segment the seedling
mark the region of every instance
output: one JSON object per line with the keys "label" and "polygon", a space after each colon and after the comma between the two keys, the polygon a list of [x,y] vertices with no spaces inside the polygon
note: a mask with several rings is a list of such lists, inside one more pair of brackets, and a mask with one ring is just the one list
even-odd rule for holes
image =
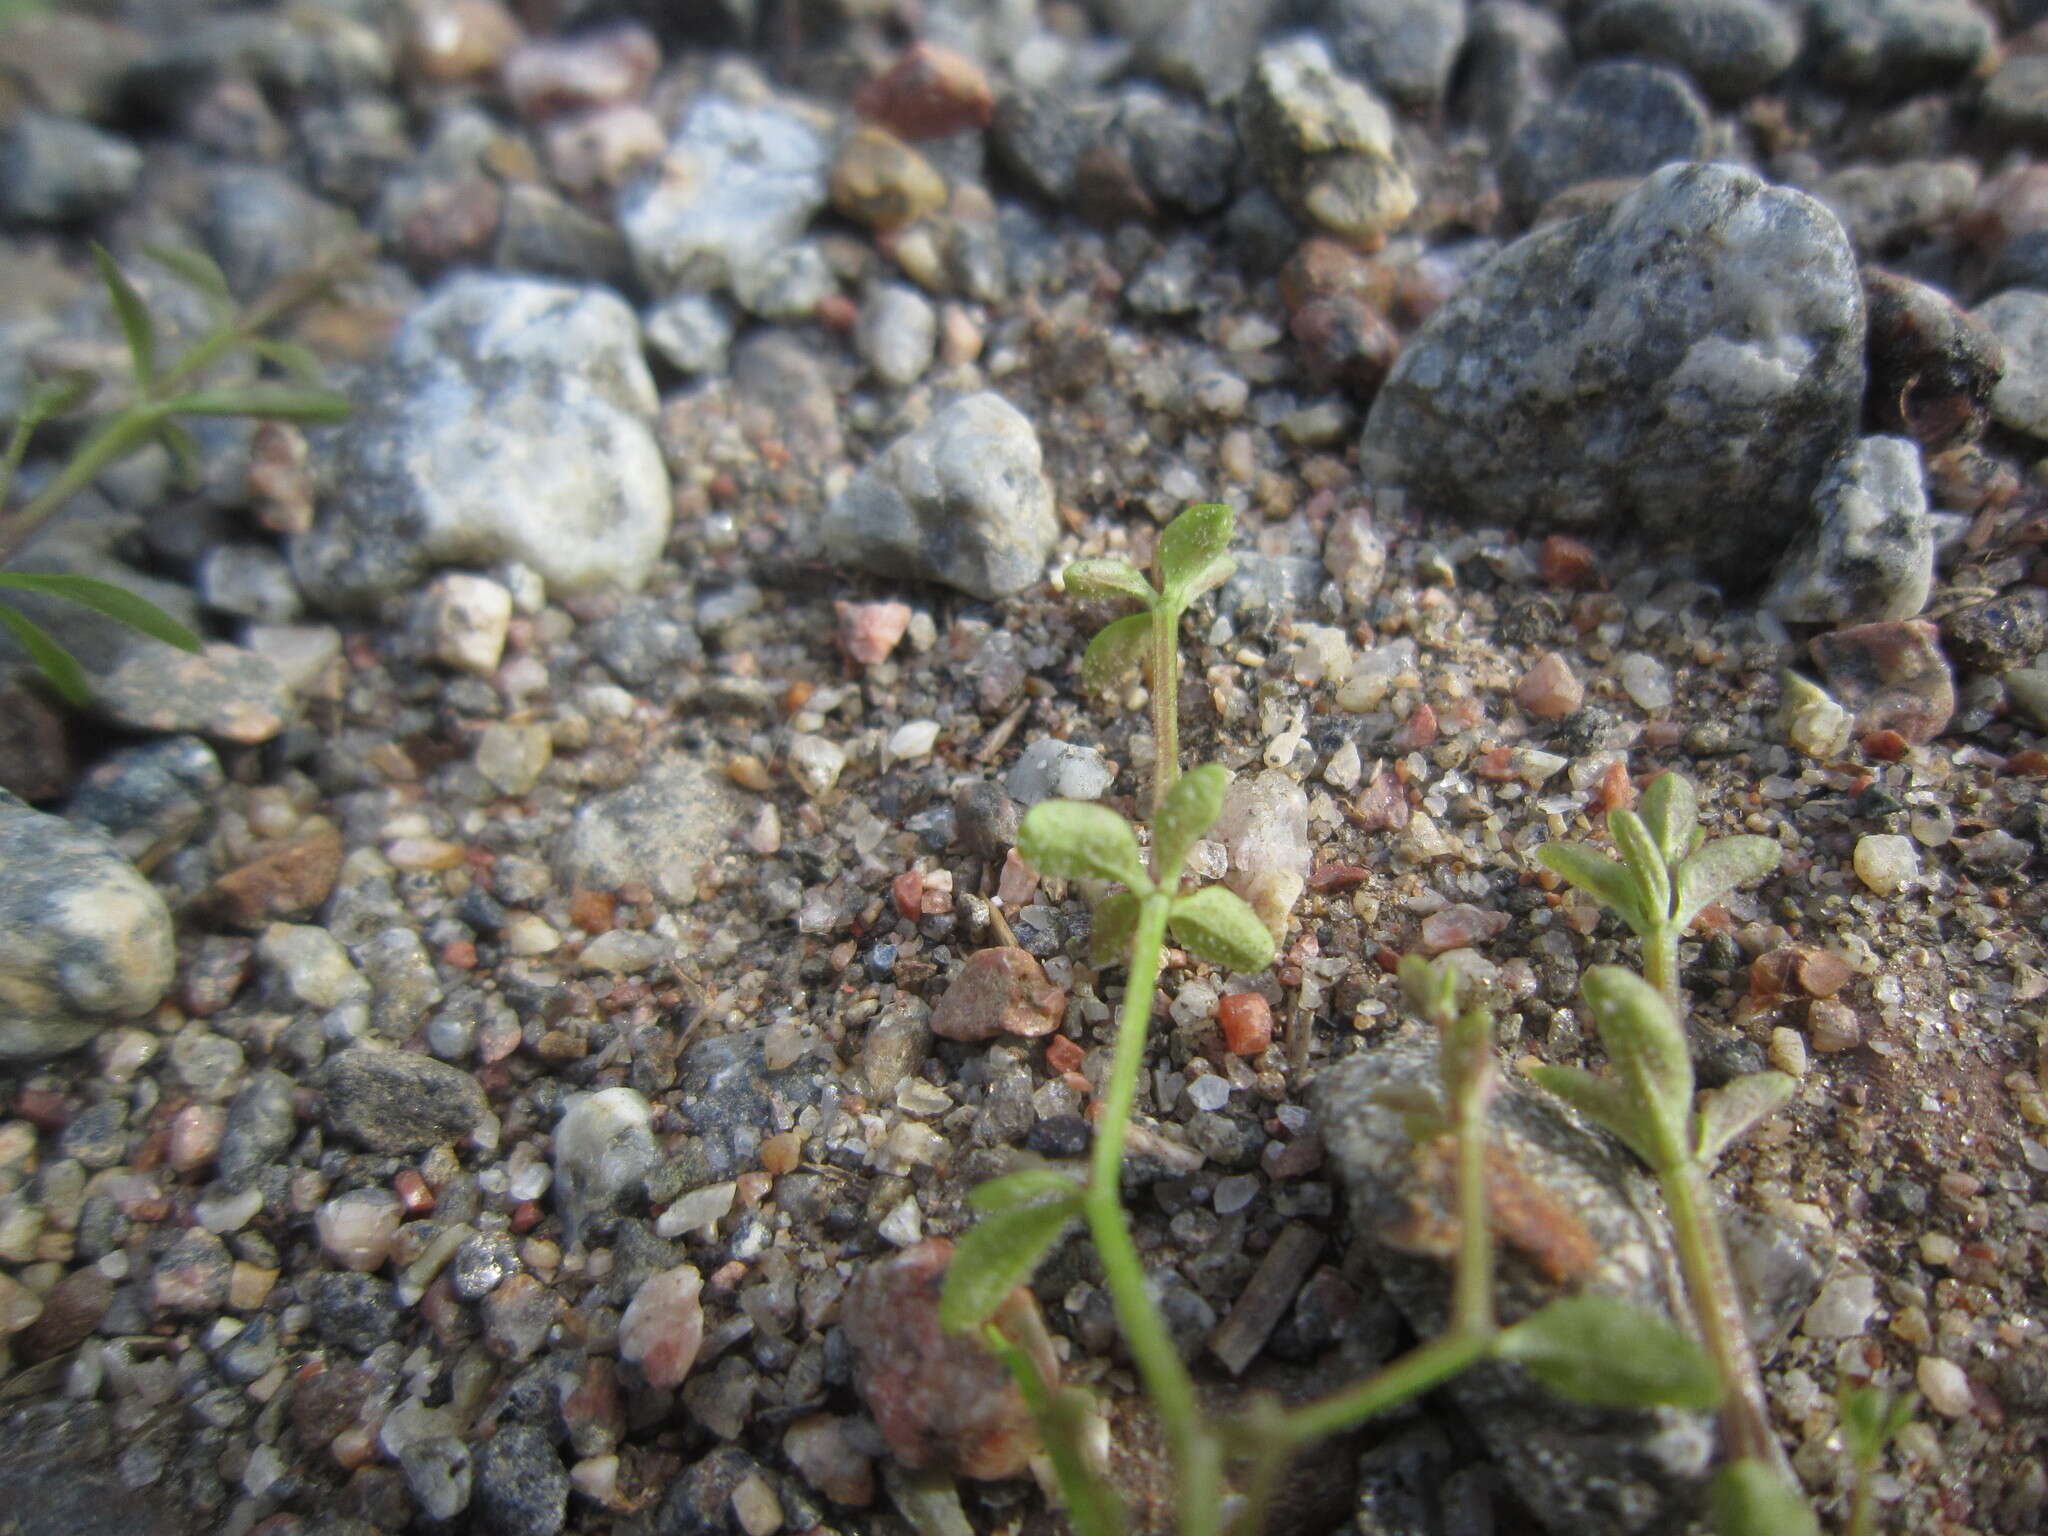
{"label": "seedling", "polygon": [[[105,470],[153,442],[166,447],[187,484],[197,484],[202,474],[198,445],[180,418],[199,416],[242,416],[301,422],[335,422],[348,414],[346,397],[317,386],[318,363],[305,348],[263,334],[272,324],[322,291],[334,277],[334,267],[286,280],[245,308],[235,309],[224,274],[208,257],[188,249],[150,248],[152,258],[199,292],[217,316],[214,327],[166,366],[159,366],[157,326],[141,296],[106,251],[95,244],[93,258],[126,342],[135,398],[89,431],[61,469],[22,508],[0,520],[0,589],[42,594],[86,607],[153,638],[193,653],[201,649],[198,637],[155,605],[115,584],[76,575],[12,572],[4,569],[54,513]],[[4,507],[34,430],[83,406],[97,384],[89,374],[70,373],[36,383],[28,392],[0,460],[0,509]],[[55,639],[16,608],[0,602],[0,625],[4,625],[61,696],[76,705],[89,701],[90,689],[81,667]],[[210,386],[203,376],[238,350],[282,369],[288,380]]]}
{"label": "seedling", "polygon": [[1098,691],[1108,689],[1135,668],[1142,668],[1147,679],[1155,747],[1154,808],[1162,806],[1178,772],[1179,622],[1195,599],[1225,582],[1236,568],[1229,552],[1235,513],[1226,505],[1208,504],[1186,509],[1161,531],[1156,554],[1157,588],[1129,562],[1112,558],[1084,559],[1067,566],[1062,578],[1065,591],[1080,597],[1135,599],[1142,610],[1110,623],[1092,639],[1081,662],[1084,685]]}
{"label": "seedling", "polygon": [[1839,1398],[1839,1430],[1850,1461],[1852,1480],[1851,1504],[1845,1536],[1874,1536],[1876,1525],[1876,1503],[1872,1482],[1888,1448],[1911,1421],[1917,1397],[1910,1391],[1896,1398],[1870,1384],[1845,1387]]}

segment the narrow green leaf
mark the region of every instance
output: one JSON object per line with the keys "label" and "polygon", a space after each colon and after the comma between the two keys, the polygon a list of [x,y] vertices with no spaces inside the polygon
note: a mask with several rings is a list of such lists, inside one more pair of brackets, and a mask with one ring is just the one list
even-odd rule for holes
{"label": "narrow green leaf", "polygon": [[1697,828],[1697,795],[1685,775],[1667,771],[1655,778],[1643,793],[1640,815],[1667,867],[1675,868],[1693,849],[1693,834]]}
{"label": "narrow green leaf", "polygon": [[1105,967],[1129,962],[1141,904],[1139,896],[1128,890],[1111,893],[1094,908],[1089,948],[1089,963],[1099,969]]}
{"label": "narrow green leaf", "polygon": [[1609,830],[1621,859],[1632,875],[1644,910],[1660,923],[1669,921],[1673,909],[1670,873],[1652,836],[1641,818],[1633,810],[1617,809],[1609,813]]}
{"label": "narrow green leaf", "polygon": [[167,408],[180,414],[246,416],[328,425],[345,420],[351,411],[347,397],[330,390],[284,384],[258,383],[247,385],[189,392],[166,402]]}
{"label": "narrow green leaf", "polygon": [[974,1188],[968,1196],[968,1204],[979,1213],[990,1216],[1022,1205],[1059,1201],[1071,1203],[1077,1212],[1083,1189],[1071,1176],[1049,1167],[1030,1167],[985,1181]]}
{"label": "narrow green leaf", "polygon": [[1761,1458],[1745,1457],[1726,1463],[1716,1474],[1709,1489],[1710,1519],[1716,1536],[1821,1536],[1818,1521],[1804,1495]]}
{"label": "narrow green leaf", "polygon": [[1538,862],[1621,917],[1638,935],[1646,932],[1648,920],[1634,879],[1624,865],[1586,845],[1548,841],[1535,851]]}
{"label": "narrow green leaf", "polygon": [[1077,1216],[1079,1202],[1055,1201],[1015,1206],[985,1217],[960,1238],[942,1284],[939,1311],[940,1325],[952,1333],[974,1328],[991,1318],[1016,1286],[1024,1283]]}
{"label": "narrow green leaf", "polygon": [[1017,844],[1019,855],[1043,874],[1067,878],[1098,878],[1119,881],[1134,891],[1145,892],[1152,888],[1133,829],[1123,817],[1105,806],[1088,802],[1056,800],[1033,806],[1022,821]]}
{"label": "narrow green leaf", "polygon": [[1148,658],[1154,618],[1149,611],[1130,615],[1112,622],[1095,636],[1084,653],[1081,672],[1084,687],[1095,692],[1107,692],[1132,670],[1143,669]]}
{"label": "narrow green leaf", "polygon": [[196,655],[201,649],[201,640],[175,618],[147,600],[115,584],[89,577],[61,574],[0,572],[0,588],[36,592],[59,598],[100,613],[153,638]]}
{"label": "narrow green leaf", "polygon": [[1720,1088],[1701,1094],[1698,1106],[1697,1155],[1704,1167],[1711,1169],[1727,1148],[1791,1099],[1797,1089],[1796,1081],[1785,1072],[1767,1071],[1739,1076]]}
{"label": "narrow green leaf", "polygon": [[1174,900],[1168,926],[1176,943],[1201,958],[1231,971],[1245,973],[1260,971],[1272,963],[1276,946],[1265,924],[1239,896],[1221,886],[1211,886]]}
{"label": "narrow green leaf", "polygon": [[1499,1356],[1521,1363],[1543,1385],[1567,1399],[1598,1406],[1627,1407],[1673,1406],[1700,1409],[1714,1406],[1721,1397],[1721,1382],[1710,1359],[1690,1337],[1668,1322],[1613,1296],[1588,1293],[1556,1300],[1502,1333],[1496,1346]]}
{"label": "narrow green leaf", "polygon": [[1618,1138],[1646,1163],[1653,1161],[1651,1143],[1638,1108],[1624,1085],[1612,1078],[1602,1077],[1573,1066],[1537,1065],[1529,1073],[1536,1083],[1573,1107],[1590,1120]]}
{"label": "narrow green leaf", "polygon": [[103,246],[93,241],[90,251],[100,277],[109,294],[113,310],[127,344],[136,378],[145,392],[154,386],[156,378],[155,346],[156,338],[154,322],[142,298]]}
{"label": "narrow green leaf", "polygon": [[1124,560],[1109,558],[1079,559],[1066,567],[1062,575],[1062,586],[1068,594],[1085,598],[1123,597],[1136,600],[1149,608],[1158,600],[1158,593],[1137,569]]}
{"label": "narrow green leaf", "polygon": [[92,694],[83,672],[74,658],[46,632],[10,605],[0,604],[0,622],[14,637],[24,651],[62,697],[72,705],[82,707],[91,703]]}
{"label": "narrow green leaf", "polygon": [[299,343],[268,337],[252,337],[248,344],[251,351],[264,360],[278,367],[296,383],[311,386],[319,386],[323,372],[318,356],[309,348]]}
{"label": "narrow green leaf", "polygon": [[1839,1426],[1845,1448],[1859,1473],[1875,1468],[1881,1461],[1887,1447],[1911,1421],[1917,1400],[1916,1394],[1908,1392],[1895,1399],[1882,1389],[1866,1384],[1846,1387],[1839,1397]]}
{"label": "narrow green leaf", "polygon": [[1581,992],[1598,1025],[1601,1038],[1618,1075],[1638,1107],[1646,1136],[1652,1139],[1647,1161],[1659,1170],[1674,1166],[1688,1155],[1686,1129],[1691,1114],[1694,1078],[1684,1033],[1664,998],[1644,979],[1624,967],[1607,965],[1590,967],[1581,981]]}
{"label": "narrow green leaf", "polygon": [[1440,1027],[1456,1015],[1458,976],[1455,966],[1439,958],[1434,960],[1412,953],[1401,956],[1397,974],[1404,996],[1410,1007],[1419,1017]]}
{"label": "narrow green leaf", "polygon": [[159,439],[171,454],[181,487],[189,491],[198,489],[204,481],[203,456],[197,442],[189,430],[176,420],[166,418],[160,425]]}
{"label": "narrow green leaf", "polygon": [[142,247],[146,255],[205,296],[225,304],[232,304],[232,293],[224,273],[212,259],[198,248],[152,244]]}
{"label": "narrow green leaf", "polygon": [[17,423],[33,427],[46,420],[66,414],[84,402],[97,387],[99,380],[91,373],[82,369],[67,369],[48,378],[36,380],[28,389],[17,417]]}
{"label": "narrow green leaf", "polygon": [[1220,764],[1209,763],[1191,770],[1175,781],[1154,819],[1153,832],[1153,859],[1160,883],[1170,888],[1177,880],[1189,851],[1216,822],[1221,813],[1230,775]]}
{"label": "narrow green leaf", "polygon": [[1702,910],[1738,887],[1764,877],[1776,870],[1783,853],[1778,843],[1766,836],[1747,835],[1715,839],[1702,845],[1677,868],[1674,919],[1682,932]]}
{"label": "narrow green leaf", "polygon": [[1156,555],[1163,593],[1176,609],[1184,609],[1198,596],[1227,580],[1235,564],[1227,557],[1234,527],[1234,511],[1225,504],[1204,504],[1185,509],[1161,533]]}

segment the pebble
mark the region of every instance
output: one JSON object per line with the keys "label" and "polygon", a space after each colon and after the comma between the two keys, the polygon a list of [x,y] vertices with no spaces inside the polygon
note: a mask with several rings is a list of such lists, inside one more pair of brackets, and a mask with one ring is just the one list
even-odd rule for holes
{"label": "pebble", "polygon": [[1971,312],[1972,321],[1999,340],[2005,367],[1991,394],[1991,411],[2001,424],[2035,438],[2048,438],[2048,293],[2017,287],[1996,295]]}
{"label": "pebble", "polygon": [[1440,107],[1469,29],[1467,7],[1452,0],[1343,0],[1322,10],[1332,50],[1342,68],[1356,74],[1403,109],[1426,113]]}
{"label": "pebble", "polygon": [[2030,661],[2048,647],[2048,592],[2026,587],[1952,612],[1941,623],[1942,650],[1959,665],[1973,672],[1999,674]]}
{"label": "pebble", "polygon": [[1067,993],[1050,981],[1038,960],[1022,948],[998,947],[977,951],[961,966],[930,1016],[930,1030],[944,1038],[965,1041],[988,1040],[1005,1033],[1032,1038],[1053,1032],[1064,1018]]}
{"label": "pebble", "polygon": [[510,52],[502,66],[502,85],[519,116],[531,122],[620,105],[641,97],[661,62],[661,47],[647,28],[629,22],[564,38],[528,41]]}
{"label": "pebble", "polygon": [[1816,636],[1809,647],[1830,693],[1853,712],[1858,736],[1884,730],[1896,731],[1910,745],[1934,740],[1947,726],[1955,710],[1954,681],[1935,626],[1923,620],[1868,622]]}
{"label": "pebble", "polygon": [[28,224],[70,225],[90,220],[117,208],[131,196],[143,171],[143,156],[130,141],[76,119],[30,109],[14,116],[0,159],[0,211],[8,220]]}
{"label": "pebble", "polygon": [[568,890],[617,891],[635,881],[682,903],[696,898],[696,870],[723,851],[728,832],[748,819],[753,807],[745,795],[712,766],[693,754],[674,750],[652,760],[633,784],[583,803],[556,843],[553,865]]}
{"label": "pebble", "polygon": [[397,1454],[397,1461],[407,1489],[427,1520],[453,1521],[469,1506],[474,1490],[474,1474],[470,1449],[454,1435],[429,1435],[409,1441]]}
{"label": "pebble", "polygon": [[514,798],[529,794],[539,782],[553,757],[553,734],[545,724],[493,722],[478,734],[474,760],[478,773],[499,793]]}
{"label": "pebble", "polygon": [[507,588],[487,578],[452,572],[436,578],[424,589],[422,623],[431,639],[434,657],[447,667],[488,678],[501,660],[512,614],[512,598]]}
{"label": "pebble", "polygon": [[1974,1397],[1970,1380],[1961,1368],[1952,1362],[1935,1355],[1922,1355],[1917,1363],[1915,1375],[1916,1384],[1927,1403],[1936,1413],[1949,1418],[1959,1418],[1974,1412]]}
{"label": "pebble", "polygon": [[523,41],[523,28],[496,0],[437,0],[409,9],[403,56],[408,70],[422,79],[440,84],[480,80],[495,73],[507,55]]}
{"label": "pebble", "polygon": [[704,1331],[699,1295],[702,1280],[694,1266],[682,1265],[654,1274],[640,1284],[619,1322],[619,1354],[625,1361],[639,1365],[650,1386],[671,1390],[685,1381],[697,1357]]}
{"label": "pebble", "polygon": [[554,1162],[558,1203],[564,1219],[565,1245],[573,1247],[583,1240],[593,1221],[612,1214],[643,1197],[646,1179],[660,1159],[651,1128],[653,1108],[645,1097],[630,1087],[614,1087],[572,1096],[554,1130]]}
{"label": "pebble", "polygon": [[1097,749],[1047,736],[1030,742],[1009,770],[1004,785],[1011,800],[1026,808],[1050,799],[1093,801],[1102,798],[1114,780],[1108,763]]}
{"label": "pebble", "polygon": [[472,1075],[419,1053],[357,1045],[329,1059],[319,1073],[322,1119],[330,1131],[387,1156],[413,1152],[466,1138],[489,1113],[482,1089]]}
{"label": "pebble", "polygon": [[965,55],[933,42],[919,41],[899,56],[890,67],[855,93],[851,108],[858,116],[887,127],[905,139],[919,140],[987,129],[994,113],[994,94],[981,68]]}
{"label": "pebble", "polygon": [[513,1423],[504,1425],[474,1452],[474,1500],[479,1516],[497,1536],[554,1536],[566,1526],[570,1480],[545,1431],[529,1424]]}
{"label": "pebble", "polygon": [[1897,100],[1919,91],[1958,83],[1977,71],[1996,46],[1996,35],[1988,16],[1965,0],[1824,0],[1810,8],[1811,50],[1818,77],[1828,86],[1883,101]]}
{"label": "pebble", "polygon": [[1815,495],[1816,525],[1789,548],[1762,600],[1765,607],[1790,622],[1836,624],[1909,619],[1924,609],[1931,591],[1935,564],[1934,529],[1929,517],[1919,450],[1911,440],[1898,437],[1859,438],[1829,467]]}
{"label": "pebble", "polygon": [[221,642],[209,642],[196,656],[162,644],[136,644],[124,650],[112,669],[94,678],[94,706],[105,719],[121,727],[157,733],[189,731],[243,745],[265,742],[278,735],[294,713],[294,703],[281,675],[269,661],[253,652]]}
{"label": "pebble", "polygon": [[806,794],[814,798],[822,797],[834,789],[846,763],[845,751],[827,738],[812,734],[801,734],[792,738],[787,757],[787,765],[792,777]]}
{"label": "pebble", "polygon": [[856,568],[888,576],[941,582],[985,601],[1023,591],[1040,579],[1058,535],[1051,488],[1044,476],[1038,438],[1027,418],[996,394],[981,391],[955,401],[885,449],[826,509],[823,531],[827,555]]}
{"label": "pebble", "polygon": [[1305,219],[1343,239],[1366,245],[1382,240],[1414,212],[1418,193],[1395,152],[1393,121],[1385,105],[1365,85],[1339,72],[1322,41],[1305,35],[1261,50],[1236,105],[1238,125],[1248,158],[1276,194]]}
{"label": "pebble", "polygon": [[1225,1048],[1234,1055],[1247,1056],[1260,1054],[1272,1044],[1274,1024],[1270,1003],[1259,993],[1240,993],[1221,998],[1216,1015],[1224,1036]]}
{"label": "pebble", "polygon": [[792,1423],[783,1435],[782,1450],[803,1480],[837,1504],[864,1509],[873,1503],[876,1487],[872,1458],[854,1444],[845,1420],[832,1414],[813,1414]]}
{"label": "pebble", "polygon": [[724,372],[736,325],[729,309],[712,296],[684,291],[661,301],[646,311],[644,321],[647,338],[662,358],[686,375],[716,375]]}
{"label": "pebble", "polygon": [[158,1313],[173,1317],[203,1317],[219,1311],[226,1300],[233,1259],[221,1239],[203,1227],[188,1227],[157,1261],[151,1276],[150,1302]]}
{"label": "pebble", "polygon": [[1525,222],[1566,190],[1588,184],[1641,177],[1672,161],[1693,162],[1705,159],[1711,131],[1711,112],[1682,74],[1661,65],[1643,62],[1599,62],[1580,69],[1563,95],[1535,110],[1514,137],[1501,160],[1502,195],[1514,213]]}
{"label": "pebble", "polygon": [[280,923],[269,924],[258,941],[255,955],[285,998],[318,1010],[331,1010],[349,1002],[368,1001],[370,986],[353,964],[342,945],[323,927]]}
{"label": "pebble", "polygon": [[909,628],[913,612],[909,605],[899,602],[854,603],[841,600],[834,604],[838,642],[848,659],[863,667],[875,666],[886,661]]}
{"label": "pebble", "polygon": [[1893,896],[1920,877],[1919,854],[1911,838],[1896,834],[1869,834],[1858,839],[1853,856],[1853,865],[1856,875],[1868,889],[1880,896]]}
{"label": "pebble", "polygon": [[939,722],[932,720],[918,720],[904,723],[890,734],[884,750],[884,762],[889,763],[920,761],[930,756],[936,746],[940,732]]}
{"label": "pebble", "polygon": [[1522,678],[1515,688],[1515,700],[1524,710],[1540,719],[1561,719],[1576,712],[1584,702],[1584,688],[1563,656],[1555,651],[1544,653]]}
{"label": "pebble", "polygon": [[64,809],[67,819],[103,832],[126,859],[146,869],[186,842],[206,818],[226,780],[216,752],[197,736],[181,735],[117,751],[103,760],[80,783]]}
{"label": "pebble", "polygon": [[868,293],[855,328],[855,348],[879,381],[896,388],[907,388],[921,378],[930,366],[937,348],[938,312],[921,294],[900,284],[879,284]]}
{"label": "pebble", "polygon": [[1764,0],[1600,0],[1577,17],[1573,39],[1587,56],[1618,55],[1660,60],[1684,71],[1714,100],[1726,104],[1742,102],[1788,70],[1799,50],[1801,37],[1792,15]]}
{"label": "pebble", "polygon": [[201,600],[217,611],[269,624],[287,624],[301,616],[303,600],[284,558],[272,546],[249,543],[226,543],[213,546],[202,559],[196,574]]}
{"label": "pebble", "polygon": [[884,128],[861,125],[842,139],[830,172],[829,185],[832,206],[845,217],[872,230],[884,232],[902,229],[944,208],[948,194],[945,180],[924,156]]}
{"label": "pebble", "polygon": [[403,1216],[398,1199],[386,1189],[366,1188],[348,1192],[324,1203],[314,1217],[323,1252],[346,1269],[368,1272],[381,1268],[390,1255]]}
{"label": "pebble", "polygon": [[1814,1050],[1823,1053],[1836,1053],[1857,1048],[1865,1038],[1862,1021],[1854,1009],[1846,1004],[1830,999],[1816,999],[1808,1005],[1807,1024],[1809,1042]]}

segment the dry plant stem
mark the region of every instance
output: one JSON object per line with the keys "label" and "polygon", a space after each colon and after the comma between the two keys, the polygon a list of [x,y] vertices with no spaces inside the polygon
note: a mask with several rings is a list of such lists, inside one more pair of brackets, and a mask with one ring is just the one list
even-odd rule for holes
{"label": "dry plant stem", "polygon": [[1215,1536],[1221,1498],[1220,1454],[1215,1438],[1202,1421],[1193,1383],[1176,1350],[1168,1328],[1148,1294],[1144,1266],[1130,1233],[1120,1198],[1121,1164],[1149,1027],[1151,1004],[1166,934],[1171,897],[1156,891],[1141,900],[1110,1078],[1101,1101],[1084,1209],[1121,1330],[1166,1433],[1180,1479],[1181,1536]]}

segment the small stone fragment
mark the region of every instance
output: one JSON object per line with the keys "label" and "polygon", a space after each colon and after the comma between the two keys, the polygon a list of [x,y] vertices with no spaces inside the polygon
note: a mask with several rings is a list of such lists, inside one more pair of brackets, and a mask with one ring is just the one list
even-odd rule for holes
{"label": "small stone fragment", "polygon": [[1959,1418],[1971,1413],[1974,1407],[1974,1398],[1970,1380],[1960,1367],[1936,1355],[1922,1355],[1916,1368],[1915,1378],[1920,1391],[1930,1407],[1945,1417]]}
{"label": "small stone fragment", "polygon": [[436,578],[423,593],[424,622],[431,638],[436,659],[449,667],[481,676],[489,676],[497,667],[503,651],[512,612],[512,598],[507,588],[487,578],[452,572]]}
{"label": "small stone fragment", "polygon": [[795,1421],[784,1434],[782,1449],[799,1474],[813,1487],[838,1504],[864,1509],[874,1501],[875,1481],[872,1460],[852,1442],[843,1419],[829,1414],[817,1414]]}
{"label": "small stone fragment", "polygon": [[699,1299],[702,1279],[694,1266],[682,1265],[652,1275],[637,1288],[619,1323],[619,1352],[622,1359],[639,1365],[650,1385],[671,1390],[686,1379],[695,1361],[703,1336],[703,1319]]}
{"label": "small stone fragment", "polygon": [[840,600],[834,604],[840,646],[849,659],[862,666],[875,666],[886,660],[907,631],[912,618],[910,605],[899,602],[852,603]]}
{"label": "small stone fragment", "polygon": [[323,1251],[346,1269],[363,1272],[375,1271],[387,1261],[403,1215],[397,1197],[384,1189],[366,1188],[347,1192],[323,1204],[314,1219]]}
{"label": "small stone fragment", "polygon": [[1518,683],[1515,692],[1516,701],[1524,710],[1540,719],[1560,719],[1577,711],[1583,703],[1584,688],[1562,655],[1552,650],[1543,654]]}
{"label": "small stone fragment", "polygon": [[1919,877],[1920,871],[1917,848],[1910,837],[1896,834],[1870,834],[1859,839],[1853,854],[1854,872],[1866,887],[1880,896],[1894,895]]}
{"label": "small stone fragment", "polygon": [[651,1129],[652,1105],[631,1087],[614,1087],[574,1096],[554,1129],[554,1166],[567,1246],[576,1247],[594,1219],[607,1215],[643,1194],[647,1175],[660,1160]]}
{"label": "small stone fragment", "polygon": [[1257,1055],[1272,1044],[1274,1024],[1271,1007],[1263,995],[1256,993],[1240,993],[1223,997],[1218,1004],[1217,1017],[1224,1036],[1226,1050],[1236,1055]]}
{"label": "small stone fragment", "polygon": [[905,139],[925,139],[988,128],[994,114],[993,92],[984,73],[973,61],[946,47],[921,41],[906,51],[889,69],[856,92],[852,105],[855,114],[887,127]]}
{"label": "small stone fragment", "polygon": [[931,1015],[931,1031],[945,1038],[966,1041],[988,1040],[1003,1032],[1032,1038],[1053,1032],[1064,1017],[1066,993],[1047,979],[1043,967],[1028,951],[1011,946],[980,950],[968,958]]}
{"label": "small stone fragment", "polygon": [[1810,648],[1831,694],[1854,712],[1857,736],[1892,729],[1914,746],[1931,740],[1945,730],[1956,706],[1953,680],[1934,625],[1922,620],[1861,624],[1817,636]]}

